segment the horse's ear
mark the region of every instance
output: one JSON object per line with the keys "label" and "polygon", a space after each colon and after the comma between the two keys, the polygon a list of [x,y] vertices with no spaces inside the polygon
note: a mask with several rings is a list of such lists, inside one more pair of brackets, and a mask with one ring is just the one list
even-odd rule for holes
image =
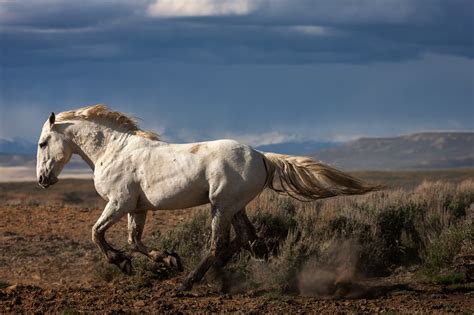
{"label": "horse's ear", "polygon": [[51,127],[54,125],[55,121],[55,116],[54,112],[52,112],[49,117],[50,128]]}

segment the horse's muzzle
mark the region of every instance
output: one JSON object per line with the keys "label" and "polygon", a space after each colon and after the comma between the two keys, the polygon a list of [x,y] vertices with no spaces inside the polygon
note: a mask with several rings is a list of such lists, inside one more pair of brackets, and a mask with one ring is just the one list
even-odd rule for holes
{"label": "horse's muzzle", "polygon": [[58,178],[55,176],[51,174],[48,176],[39,175],[38,184],[43,188],[47,188],[52,185],[53,185],[58,182]]}

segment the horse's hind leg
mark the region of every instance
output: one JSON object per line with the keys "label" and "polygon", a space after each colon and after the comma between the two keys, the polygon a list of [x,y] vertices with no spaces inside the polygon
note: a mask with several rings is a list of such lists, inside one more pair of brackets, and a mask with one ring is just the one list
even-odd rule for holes
{"label": "horse's hind leg", "polygon": [[235,237],[231,244],[231,250],[233,247],[234,252],[230,253],[230,251],[226,257],[222,256],[215,264],[213,267],[217,270],[226,265],[231,258],[233,254],[237,251],[243,246],[246,249],[251,250],[251,247],[257,238],[255,229],[251,223],[247,216],[244,208],[235,214],[231,222],[235,232]]}
{"label": "horse's hind leg", "polygon": [[95,224],[92,229],[92,240],[106,257],[109,262],[118,266],[125,274],[130,274],[132,270],[130,258],[125,255],[108,244],[105,239],[105,231],[118,221],[129,211],[130,207],[129,205],[110,200],[107,204],[102,214]]}
{"label": "horse's hind leg", "polygon": [[229,241],[231,217],[213,206],[212,209],[212,220],[211,251],[200,263],[186,278],[178,290],[189,290],[192,288],[193,284],[201,280],[210,267],[214,265],[216,261],[221,260],[230,254],[235,252],[239,242],[235,240],[229,245]]}
{"label": "horse's hind leg", "polygon": [[231,243],[228,250],[224,253],[220,255],[212,267],[212,277],[220,283],[220,290],[224,292],[228,292],[230,282],[227,278],[228,274],[223,269],[225,266],[237,252],[239,252],[242,246],[249,250],[257,236],[254,228],[247,216],[244,208],[235,214],[231,222],[235,232],[235,237]]}
{"label": "horse's hind leg", "polygon": [[253,256],[260,258],[266,256],[268,251],[262,242],[260,242],[256,232],[255,228],[248,217],[244,209],[236,213],[232,221],[233,226],[237,237],[240,237],[242,247],[249,251]]}
{"label": "horse's hind leg", "polygon": [[148,249],[141,241],[142,236],[146,219],[147,211],[141,211],[143,212],[129,213],[128,216],[128,242],[131,246],[133,251],[139,252],[143,254],[148,256]]}
{"label": "horse's hind leg", "polygon": [[147,211],[140,211],[142,212],[130,213],[128,215],[128,242],[131,246],[133,251],[138,252],[146,256],[152,260],[156,262],[165,262],[168,266],[176,268],[181,271],[182,267],[181,261],[178,255],[173,253],[161,253],[155,250],[149,250],[146,245],[143,244],[141,240],[142,237],[146,219]]}
{"label": "horse's hind leg", "polygon": [[251,245],[257,238],[256,232],[254,227],[250,221],[246,214],[245,208],[234,215],[232,222],[236,235],[241,241],[243,247],[250,250]]}

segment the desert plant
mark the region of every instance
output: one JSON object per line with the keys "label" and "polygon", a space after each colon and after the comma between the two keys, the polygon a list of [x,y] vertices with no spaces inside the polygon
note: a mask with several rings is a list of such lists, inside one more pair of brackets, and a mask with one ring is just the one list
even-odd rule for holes
{"label": "desert plant", "polygon": [[[472,219],[467,220],[471,205],[474,200],[474,180],[455,184],[443,182],[425,182],[410,190],[396,189],[382,191],[361,196],[339,197],[308,203],[302,203],[267,191],[249,205],[248,214],[269,253],[266,261],[255,259],[245,252],[240,253],[230,263],[229,268],[254,285],[258,285],[294,289],[302,268],[307,272],[318,270],[339,270],[341,258],[336,254],[347,241],[352,244],[342,260],[350,259],[352,265],[343,267],[367,275],[389,275],[391,271],[400,266],[421,266],[426,274],[435,275],[451,265],[454,257],[459,253],[462,242],[471,242],[474,237]],[[170,251],[176,251],[183,259],[187,266],[194,266],[208,250],[209,234],[209,210],[198,212],[188,221],[180,225],[159,240],[158,247]]]}
{"label": "desert plant", "polygon": [[152,241],[151,246],[163,251],[174,252],[178,254],[182,259],[185,268],[193,267],[200,261],[209,250],[210,243],[210,235],[211,231],[210,226],[210,215],[208,209],[201,209],[196,211],[192,218],[179,225],[168,233],[164,235],[156,234]]}
{"label": "desert plant", "polygon": [[464,240],[473,240],[474,238],[472,227],[467,224],[463,224],[461,225],[454,225],[442,231],[440,235],[427,244],[426,250],[423,253],[423,269],[424,273],[431,277],[435,278],[442,270],[449,267],[460,250]]}

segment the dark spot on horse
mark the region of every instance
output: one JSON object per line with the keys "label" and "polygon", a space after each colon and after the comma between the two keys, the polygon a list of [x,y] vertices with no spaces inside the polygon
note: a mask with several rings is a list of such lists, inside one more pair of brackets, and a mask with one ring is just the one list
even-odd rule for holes
{"label": "dark spot on horse", "polygon": [[197,144],[193,145],[190,151],[190,153],[194,154],[199,151],[200,145],[201,144]]}

